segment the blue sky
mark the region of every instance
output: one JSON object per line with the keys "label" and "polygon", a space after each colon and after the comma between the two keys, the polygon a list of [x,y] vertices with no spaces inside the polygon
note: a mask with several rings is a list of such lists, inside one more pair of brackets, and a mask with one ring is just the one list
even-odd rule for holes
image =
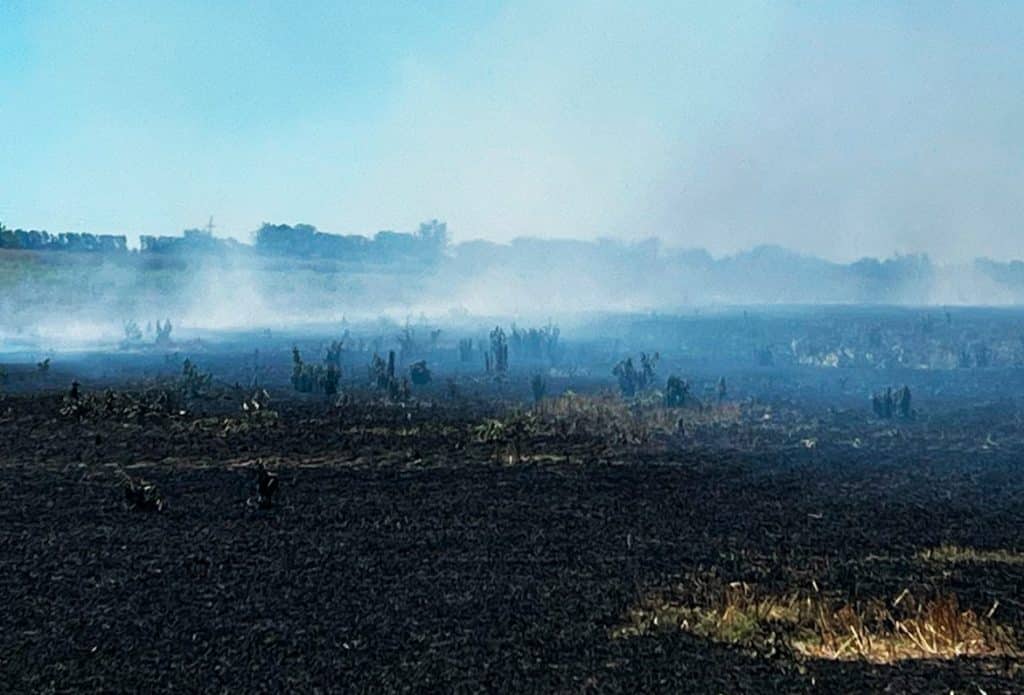
{"label": "blue sky", "polygon": [[0,220],[11,226],[99,232],[172,234],[214,215],[219,233],[244,238],[263,221],[308,222],[330,231],[367,234],[382,228],[410,229],[427,217],[446,218],[455,238],[508,239],[517,235],[640,238],[656,235],[675,246],[705,246],[717,254],[772,242],[841,260],[871,254],[926,252],[946,261],[982,255],[1024,257],[1024,41],[1024,3],[573,2],[291,3],[0,0]]}

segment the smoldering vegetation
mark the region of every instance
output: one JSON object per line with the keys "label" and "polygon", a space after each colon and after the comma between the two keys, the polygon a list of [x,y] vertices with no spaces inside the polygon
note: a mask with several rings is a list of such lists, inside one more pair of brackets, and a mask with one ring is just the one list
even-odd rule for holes
{"label": "smoldering vegetation", "polygon": [[[15,690],[329,689],[342,682],[355,691],[456,690],[468,684],[495,683],[495,690],[712,691],[1012,690],[1024,669],[1021,523],[1024,312],[1016,308],[926,304],[946,284],[1016,291],[1014,263],[947,269],[915,257],[837,265],[767,249],[722,259],[645,244],[542,242],[449,245],[439,222],[413,233],[341,238],[306,227],[265,226],[253,247],[220,242],[207,233],[146,241],[145,249],[22,248],[0,252],[9,268],[0,374],[0,495],[4,496],[0,588],[11,599],[0,617],[0,671]],[[721,297],[760,299],[745,308],[714,305]],[[793,305],[810,297],[834,304]]]}
{"label": "smoldering vegetation", "polygon": [[0,668],[16,690],[313,689],[343,682],[353,690],[451,689],[493,681],[496,690],[598,688],[604,691],[744,691],[1013,690],[1022,673],[1022,471],[1018,459],[1024,385],[1024,315],[1014,309],[887,309],[855,306],[588,315],[569,323],[470,318],[346,321],[313,329],[261,328],[195,335],[168,319],[125,323],[120,344],[98,351],[8,354],[0,378],[0,492],[4,496],[0,588],[11,598],[0,618]]}
{"label": "smoldering vegetation", "polygon": [[205,330],[295,326],[388,316],[394,319],[424,315],[434,319],[492,316],[539,322],[553,317],[563,322],[594,312],[683,312],[695,307],[740,305],[871,304],[918,306],[1011,305],[1024,301],[1024,265],[983,259],[967,265],[938,265],[922,255],[834,263],[769,246],[715,259],[703,251],[666,248],[655,240],[640,242],[518,239],[506,245],[481,241],[451,244],[445,224],[434,220],[409,233],[382,231],[371,237],[324,233],[309,225],[265,225],[253,233],[252,244],[217,238],[206,230],[187,230],[183,237],[142,237],[140,249],[130,249],[125,238],[0,229],[0,347],[21,344],[74,347],[118,340],[127,321],[144,327],[156,317],[171,318],[181,327]]}

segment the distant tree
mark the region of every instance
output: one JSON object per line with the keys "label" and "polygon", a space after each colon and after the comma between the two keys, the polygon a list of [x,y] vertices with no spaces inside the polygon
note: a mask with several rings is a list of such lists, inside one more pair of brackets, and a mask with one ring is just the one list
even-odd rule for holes
{"label": "distant tree", "polygon": [[447,223],[434,219],[420,224],[417,234],[419,238],[439,248],[443,248],[447,246],[448,242]]}
{"label": "distant tree", "polygon": [[446,223],[434,219],[420,224],[418,230],[413,238],[419,241],[420,248],[415,254],[419,260],[429,263],[438,262],[448,246],[449,240]]}
{"label": "distant tree", "polygon": [[293,227],[285,224],[276,225],[265,222],[255,234],[256,248],[266,251],[285,254],[298,255],[308,255],[312,253],[315,239],[318,233],[314,226],[303,224],[298,224]]}
{"label": "distant tree", "polygon": [[18,244],[16,236],[14,231],[4,226],[3,223],[0,223],[0,248],[16,248]]}

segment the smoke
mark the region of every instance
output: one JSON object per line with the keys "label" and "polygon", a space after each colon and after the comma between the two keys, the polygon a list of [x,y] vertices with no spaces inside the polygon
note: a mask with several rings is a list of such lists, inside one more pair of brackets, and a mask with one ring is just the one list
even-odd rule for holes
{"label": "smoke", "polygon": [[1024,7],[992,3],[617,3],[588,0],[559,3],[528,1],[510,5],[390,10],[356,4],[308,3],[300,13],[256,5],[239,14],[198,2],[142,10],[130,3],[45,6],[12,14],[5,30],[19,62],[9,69],[18,108],[0,109],[1,154],[16,165],[0,171],[4,222],[61,229],[170,233],[216,214],[220,232],[242,236],[264,219],[289,219],[299,212],[331,229],[368,232],[385,219],[404,229],[434,215],[448,220],[458,240],[508,241],[518,237],[637,240],[657,235],[670,248],[704,247],[718,257],[771,243],[835,261],[923,253],[942,263],[969,263],[975,256],[1024,257],[1024,237],[1015,232],[1023,213],[1024,45]]}
{"label": "smoke", "polygon": [[340,326],[346,321],[366,322],[383,318],[398,323],[421,317],[450,324],[496,319],[534,323],[554,320],[566,325],[592,313],[687,312],[708,306],[822,304],[1007,305],[1024,303],[1024,263],[981,260],[967,264],[941,264],[919,255],[838,263],[772,246],[716,257],[703,250],[678,251],[651,240],[640,242],[521,239],[509,244],[478,242],[453,245],[444,257],[393,266],[257,253],[243,246],[222,253],[166,254],[141,253],[91,254],[48,251],[3,254],[5,287],[0,303],[0,350],[30,345],[56,349],[118,344],[126,338],[125,323],[132,321],[141,326],[171,318],[177,339],[194,336],[196,331],[299,327],[309,325]]}
{"label": "smoke", "polygon": [[1022,216],[1024,113],[1024,45],[1013,38],[1024,12],[1011,6],[926,4],[827,6],[804,3],[688,4],[576,2],[556,5],[529,3],[508,10],[450,62],[409,59],[402,87],[379,126],[386,142],[356,185],[358,198],[370,200],[382,189],[402,200],[386,214],[441,214],[460,237],[507,241],[520,236],[590,239],[604,235],[632,241],[656,235],[669,246],[706,248],[716,255],[734,254],[764,244],[775,244],[835,261],[924,253],[944,263],[967,263],[979,255],[1001,258],[1024,256],[1024,238],[1014,232]]}
{"label": "smoke", "polygon": [[855,303],[1010,304],[1024,302],[1024,269],[1005,260],[1023,257],[1024,115],[1024,8],[1011,4],[676,3],[526,2],[477,10],[308,3],[301,12],[254,5],[244,16],[203,2],[142,10],[131,3],[0,8],[0,38],[14,48],[0,65],[18,97],[0,106],[0,152],[11,166],[0,169],[1,212],[6,224],[108,232],[172,233],[216,213],[219,233],[243,238],[263,220],[305,216],[333,230],[367,232],[386,220],[405,230],[434,215],[447,219],[457,242],[440,263],[398,270],[235,253],[184,258],[0,256],[0,340],[119,340],[123,322],[171,318],[181,329],[295,325],[374,317],[497,315],[541,320],[593,311],[676,311],[715,304]]}

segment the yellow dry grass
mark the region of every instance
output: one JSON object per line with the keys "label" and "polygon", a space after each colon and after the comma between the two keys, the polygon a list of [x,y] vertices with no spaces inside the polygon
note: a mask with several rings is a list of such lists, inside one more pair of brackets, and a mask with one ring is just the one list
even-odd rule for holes
{"label": "yellow dry grass", "polygon": [[967,547],[947,544],[934,548],[925,550],[918,554],[918,558],[925,561],[948,564],[1005,564],[1009,565],[1024,564],[1024,553],[1007,550],[983,550]]}
{"label": "yellow dry grass", "polygon": [[717,642],[747,646],[784,641],[797,653],[810,657],[835,660],[863,660],[876,663],[888,663],[908,659],[948,659],[964,656],[989,656],[1017,653],[1012,633],[992,620],[995,607],[984,616],[961,607],[956,596],[948,593],[934,594],[919,601],[906,590],[890,602],[875,600],[854,604],[827,599],[818,594],[792,593],[777,595],[762,592],[747,584],[735,583],[727,587],[718,598],[705,605],[686,605],[662,593],[653,594],[629,611],[623,624],[613,631],[612,637],[625,638],[667,630],[681,629]]}

